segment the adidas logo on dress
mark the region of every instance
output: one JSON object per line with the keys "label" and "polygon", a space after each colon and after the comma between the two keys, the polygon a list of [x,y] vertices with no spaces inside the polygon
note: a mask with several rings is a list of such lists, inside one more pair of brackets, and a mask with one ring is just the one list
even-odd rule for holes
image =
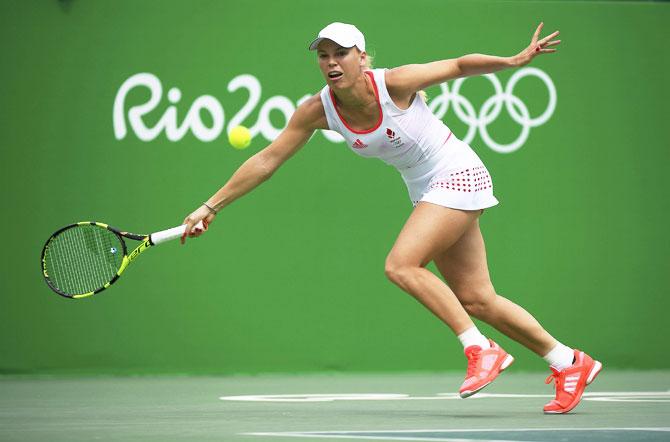
{"label": "adidas logo on dress", "polygon": [[364,143],[359,139],[356,139],[354,143],[352,145],[353,148],[359,149],[363,148],[368,147],[368,145]]}

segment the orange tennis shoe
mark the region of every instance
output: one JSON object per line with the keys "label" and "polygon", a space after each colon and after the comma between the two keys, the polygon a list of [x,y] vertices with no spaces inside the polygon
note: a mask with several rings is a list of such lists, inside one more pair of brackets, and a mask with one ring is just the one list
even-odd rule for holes
{"label": "orange tennis shoe", "polygon": [[459,391],[460,397],[465,398],[472,396],[489,384],[504,370],[514,361],[514,358],[506,352],[492,340],[489,339],[491,347],[487,349],[482,350],[480,346],[475,345],[467,347],[464,352],[468,360],[468,364],[466,377]]}
{"label": "orange tennis shoe", "polygon": [[592,382],[602,369],[602,365],[599,361],[595,361],[589,356],[583,352],[578,350],[574,350],[574,356],[575,360],[572,366],[566,368],[560,371],[550,367],[553,373],[547,378],[546,383],[549,384],[553,379],[555,383],[556,395],[554,399],[544,406],[544,413],[551,414],[562,414],[570,411],[577,406],[587,385]]}

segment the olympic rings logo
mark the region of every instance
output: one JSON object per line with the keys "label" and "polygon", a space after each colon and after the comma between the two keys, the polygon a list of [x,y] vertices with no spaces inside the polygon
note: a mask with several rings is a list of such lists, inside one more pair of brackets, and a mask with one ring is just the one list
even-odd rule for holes
{"label": "olympic rings logo", "polygon": [[[463,141],[470,144],[478,130],[482,139],[489,148],[500,153],[510,153],[519,149],[527,140],[531,129],[545,123],[552,115],[556,106],[556,89],[551,79],[546,73],[539,69],[531,67],[527,67],[518,70],[511,76],[504,90],[498,78],[492,74],[483,75],[492,83],[495,94],[487,99],[477,113],[469,100],[459,93],[463,82],[468,78],[460,78],[455,80],[450,90],[446,83],[440,84],[441,94],[429,101],[429,108],[437,118],[442,119],[452,103],[456,116],[469,127]],[[541,115],[531,118],[529,110],[523,101],[512,93],[519,80],[528,76],[536,76],[545,84],[549,93],[549,101],[547,107]],[[512,119],[521,126],[521,132],[516,140],[506,145],[496,142],[489,134],[487,126],[497,119],[502,110],[503,104]]]}

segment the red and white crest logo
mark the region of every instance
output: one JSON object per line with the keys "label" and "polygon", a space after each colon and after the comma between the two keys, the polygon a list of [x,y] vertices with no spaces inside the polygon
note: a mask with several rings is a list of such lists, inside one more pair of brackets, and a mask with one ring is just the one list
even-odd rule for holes
{"label": "red and white crest logo", "polygon": [[402,146],[404,143],[402,141],[400,136],[396,136],[395,132],[392,129],[388,128],[386,130],[386,134],[392,146],[396,148]]}

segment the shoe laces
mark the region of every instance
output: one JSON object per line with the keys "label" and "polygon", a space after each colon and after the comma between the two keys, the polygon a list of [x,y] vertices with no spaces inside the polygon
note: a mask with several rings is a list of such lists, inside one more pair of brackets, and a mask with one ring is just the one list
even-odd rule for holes
{"label": "shoe laces", "polygon": [[468,360],[468,363],[466,375],[466,379],[475,375],[477,372],[478,363],[481,357],[482,351],[479,346],[473,346],[466,351],[466,356]]}
{"label": "shoe laces", "polygon": [[550,367],[552,374],[551,374],[546,378],[545,383],[545,384],[549,384],[553,381],[554,381],[557,393],[563,389],[564,377],[561,371],[559,371],[552,367]]}

